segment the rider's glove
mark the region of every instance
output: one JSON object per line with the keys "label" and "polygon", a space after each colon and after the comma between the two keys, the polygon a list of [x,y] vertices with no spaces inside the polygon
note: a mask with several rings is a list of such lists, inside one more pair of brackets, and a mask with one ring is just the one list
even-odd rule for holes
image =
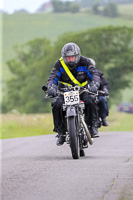
{"label": "rider's glove", "polygon": [[90,85],[90,91],[94,93],[96,93],[98,89],[100,84],[97,82],[96,83],[92,82]]}
{"label": "rider's glove", "polygon": [[103,90],[106,96],[107,95],[108,97],[109,93],[108,90],[109,89],[105,88]]}
{"label": "rider's glove", "polygon": [[56,97],[57,90],[57,86],[54,84],[48,88],[48,96]]}

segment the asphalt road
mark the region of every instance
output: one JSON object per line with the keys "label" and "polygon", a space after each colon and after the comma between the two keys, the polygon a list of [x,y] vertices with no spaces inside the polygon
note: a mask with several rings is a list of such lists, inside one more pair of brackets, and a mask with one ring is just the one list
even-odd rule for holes
{"label": "asphalt road", "polygon": [[107,133],[101,133],[100,138],[96,138],[93,145],[89,145],[89,148],[85,150],[86,156],[74,161],[71,156],[71,152],[69,146],[66,144],[57,148],[55,135],[39,136],[22,138],[8,139],[2,140],[2,155],[1,176],[2,180],[1,185],[1,200],[133,200],[133,132],[109,132]]}

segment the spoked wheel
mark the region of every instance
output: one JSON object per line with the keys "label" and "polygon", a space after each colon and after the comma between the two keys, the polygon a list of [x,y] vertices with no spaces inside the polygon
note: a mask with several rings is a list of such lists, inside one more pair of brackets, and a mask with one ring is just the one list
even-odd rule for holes
{"label": "spoked wheel", "polygon": [[73,159],[79,159],[80,154],[79,149],[79,140],[76,129],[76,121],[75,116],[72,116],[68,118],[68,130],[70,138],[70,146],[72,154]]}
{"label": "spoked wheel", "polygon": [[90,144],[91,146],[93,143],[93,141],[90,134],[86,124],[83,118],[81,118],[81,121],[85,130],[88,140],[88,141]]}

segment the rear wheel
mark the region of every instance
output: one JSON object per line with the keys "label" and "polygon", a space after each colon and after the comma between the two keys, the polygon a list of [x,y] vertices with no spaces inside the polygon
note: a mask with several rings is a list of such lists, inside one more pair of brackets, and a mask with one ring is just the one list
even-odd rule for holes
{"label": "rear wheel", "polygon": [[68,118],[68,130],[70,138],[70,146],[72,154],[73,159],[79,159],[79,140],[78,135],[76,129],[76,121],[75,116],[72,116]]}

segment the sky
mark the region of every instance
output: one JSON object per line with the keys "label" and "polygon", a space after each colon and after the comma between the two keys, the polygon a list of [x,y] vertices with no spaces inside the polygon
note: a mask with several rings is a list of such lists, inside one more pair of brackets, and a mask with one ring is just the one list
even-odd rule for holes
{"label": "sky", "polygon": [[32,13],[33,12],[35,12],[43,3],[48,2],[50,1],[48,0],[0,0],[0,9],[1,9],[9,13],[13,13],[16,10],[24,9]]}

